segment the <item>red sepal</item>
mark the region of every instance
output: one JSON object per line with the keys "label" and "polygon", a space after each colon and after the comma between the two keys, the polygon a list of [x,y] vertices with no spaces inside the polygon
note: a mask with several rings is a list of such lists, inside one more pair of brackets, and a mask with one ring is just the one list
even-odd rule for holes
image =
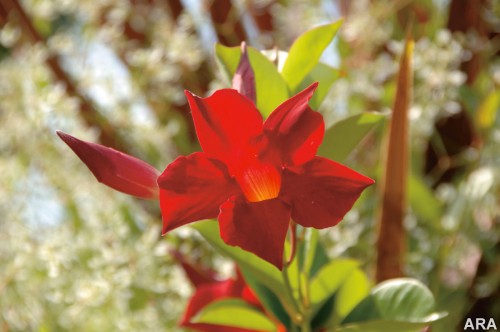
{"label": "red sepal", "polygon": [[191,319],[195,317],[204,307],[215,301],[227,298],[241,298],[241,292],[245,284],[237,280],[228,279],[228,280],[207,284],[203,284],[197,288],[195,293],[190,300],[179,326],[193,329],[197,331],[206,332],[256,332],[251,330],[239,328],[218,325],[199,323],[190,323]]}
{"label": "red sepal", "polygon": [[241,47],[241,57],[237,68],[232,80],[232,87],[238,91],[241,94],[245,96],[249,99],[255,104],[256,100],[255,79],[253,70],[248,56],[246,44],[245,42],[242,42]]}
{"label": "red sepal", "polygon": [[98,181],[118,191],[134,196],[145,199],[158,199],[158,194],[157,179],[160,173],[155,168],[143,161],[134,157],[105,146],[94,143],[83,141],[61,131],[56,131],[57,135],[68,145],[96,177]]}
{"label": "red sepal", "polygon": [[198,287],[204,284],[208,284],[217,282],[216,273],[215,271],[207,267],[200,264],[195,264],[186,259],[182,253],[177,250],[172,250],[171,254],[181,266],[193,286]]}

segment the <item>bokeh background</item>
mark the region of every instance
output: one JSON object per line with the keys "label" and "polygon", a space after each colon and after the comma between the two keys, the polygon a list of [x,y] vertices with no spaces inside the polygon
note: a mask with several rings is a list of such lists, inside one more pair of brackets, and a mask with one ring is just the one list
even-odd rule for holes
{"label": "bokeh background", "polygon": [[[322,61],[340,69],[340,74],[320,109],[329,125],[350,115],[368,111],[390,115],[399,59],[409,25],[415,40],[414,63],[414,95],[410,111],[411,172],[408,191],[409,205],[405,221],[408,243],[404,274],[422,280],[435,293],[440,309],[450,312],[448,318],[432,327],[432,331],[462,331],[465,317],[494,317],[500,324],[500,91],[500,2],[492,0],[420,0],[416,1],[322,0],[0,0],[0,331],[177,331],[176,323],[192,290],[170,252],[178,249],[192,259],[215,267],[223,277],[232,271],[231,263],[216,255],[188,226],[160,238],[161,220],[157,203],[136,200],[98,184],[82,163],[54,134],[60,129],[80,138],[111,146],[145,160],[161,170],[178,156],[199,149],[183,92],[186,88],[203,97],[230,84],[214,59],[214,42],[235,46],[244,40],[257,49],[288,49],[295,38],[309,28],[345,17],[339,36],[323,55]],[[338,227],[320,232],[331,257],[346,256],[359,259],[372,277],[375,259],[376,219],[380,202],[379,188],[372,187]],[[346,164],[374,178],[380,179],[384,125],[374,130],[348,158]]]}

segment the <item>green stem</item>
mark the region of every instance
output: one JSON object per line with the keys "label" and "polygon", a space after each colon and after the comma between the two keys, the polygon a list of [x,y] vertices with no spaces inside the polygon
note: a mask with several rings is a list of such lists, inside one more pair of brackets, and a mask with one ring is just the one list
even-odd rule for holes
{"label": "green stem", "polygon": [[307,319],[308,320],[304,320],[301,326],[301,332],[311,332],[311,329],[309,320]]}
{"label": "green stem", "polygon": [[301,332],[312,332],[310,325],[311,319],[309,292],[309,282],[306,271],[304,270],[305,264],[298,269],[300,269],[297,273],[297,279],[299,302],[295,297],[294,291],[290,281],[290,267],[297,256],[295,252],[296,248],[299,247],[299,242],[307,241],[307,239],[304,235],[297,237],[296,234],[297,230],[293,221],[290,228],[291,254],[289,260],[284,256],[284,266],[282,271],[282,275],[288,299],[291,302],[286,306],[290,308],[286,309],[289,314],[293,324],[291,328],[292,331]]}
{"label": "green stem", "polygon": [[290,281],[288,273],[288,267],[286,264],[282,271],[282,274],[286,290],[288,294],[289,300],[291,302],[293,309],[293,313],[291,316],[292,321],[296,324],[301,323],[303,318],[302,317],[301,311],[299,306],[295,299],[293,290]]}
{"label": "green stem", "polygon": [[311,332],[310,323],[310,314],[311,314],[310,310],[308,288],[309,284],[307,278],[304,273],[304,271],[299,271],[298,276],[299,295],[300,299],[300,311],[303,318],[301,326],[301,332]]}

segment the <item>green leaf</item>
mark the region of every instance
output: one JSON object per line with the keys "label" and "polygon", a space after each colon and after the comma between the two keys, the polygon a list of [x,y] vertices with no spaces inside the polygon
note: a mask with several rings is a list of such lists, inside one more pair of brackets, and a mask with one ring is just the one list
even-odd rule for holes
{"label": "green leaf", "polygon": [[317,27],[306,32],[297,38],[291,47],[286,61],[283,68],[282,74],[290,89],[293,94],[297,93],[301,83],[304,79],[318,63],[323,52],[331,42],[335,36],[342,23],[342,19],[337,22]]}
{"label": "green leaf", "polygon": [[360,269],[354,269],[348,278],[346,279],[337,292],[335,310],[336,316],[342,319],[344,318],[369,294],[371,285],[365,273]]}
{"label": "green leaf", "polygon": [[496,90],[490,93],[489,93],[487,97],[482,101],[478,108],[476,112],[476,118],[478,125],[480,129],[489,129],[494,125],[497,114],[500,108],[500,91]]}
{"label": "green leaf", "polygon": [[386,116],[376,113],[364,113],[352,116],[338,122],[326,131],[323,142],[318,151],[318,155],[341,162],[347,157],[370,131],[383,122]]}
{"label": "green leaf", "polygon": [[335,320],[335,316],[333,314],[335,306],[336,300],[336,294],[331,295],[315,313],[311,322],[311,326],[315,332],[317,330],[321,330],[324,328],[329,326],[329,321]]}
{"label": "green leaf", "polygon": [[[306,88],[314,82],[318,82],[320,83],[309,103],[310,107],[316,111],[319,107],[328,93],[332,85],[340,76],[340,72],[339,70],[321,62],[318,62],[302,81],[297,91],[300,91]],[[288,56],[288,52],[282,51],[277,51],[273,49],[271,50],[265,50],[261,52],[271,61],[277,64],[278,71],[281,72]]]}
{"label": "green leaf", "polygon": [[303,275],[308,277],[310,280],[318,271],[322,267],[330,261],[322,245],[319,240],[319,230],[312,228],[303,228],[299,225],[298,228],[302,229],[303,234],[298,236],[304,236],[305,240],[298,243],[296,258],[298,261],[299,267]]}
{"label": "green leaf", "polygon": [[234,327],[259,331],[275,331],[276,328],[273,322],[261,312],[256,309],[242,300],[238,299],[224,299],[222,300],[216,301],[208,305],[192,319],[194,323],[201,323]]}
{"label": "green leaf", "polygon": [[310,286],[310,298],[313,305],[314,306],[318,307],[332,295],[352,273],[359,265],[358,261],[347,259],[337,259],[322,267],[311,281]]}
{"label": "green leaf", "polygon": [[[341,280],[338,287],[333,286],[331,289],[326,289],[325,296],[329,297],[317,303],[313,303],[313,312],[315,312],[313,320],[313,327],[337,326],[342,319],[361,301],[366,297],[370,289],[370,283],[364,272],[358,268],[359,264],[355,261],[344,260],[344,269],[340,268],[338,263],[327,269],[323,270],[323,279],[330,278],[335,284],[336,280]],[[325,273],[327,272],[331,275],[329,276]]]}
{"label": "green leaf", "polygon": [[417,280],[406,278],[387,280],[381,283],[371,290],[370,295],[357,305],[354,309],[342,322],[343,328],[341,331],[371,331],[375,332],[396,331],[418,331],[423,327],[445,316],[445,313],[434,313],[435,302],[434,298],[430,290]]}
{"label": "green leaf", "polygon": [[254,292],[267,312],[271,313],[273,315],[286,326],[289,327],[291,322],[289,317],[285,309],[276,295],[268,288],[258,281],[254,274],[251,270],[240,266],[240,270],[244,277],[245,281],[250,287]]}
{"label": "green leaf", "polygon": [[334,331],[339,332],[421,332],[423,328],[429,325],[429,323],[413,323],[405,322],[389,321],[382,320],[378,321],[372,321],[368,323],[351,324],[344,326]]}
{"label": "green leaf", "polygon": [[435,197],[431,189],[424,183],[422,179],[418,177],[414,174],[410,174],[409,178],[408,189],[408,194],[411,207],[418,217],[426,221],[431,222],[438,221],[442,215],[442,205],[440,201]]}
{"label": "green leaf", "polygon": [[[248,47],[248,55],[255,77],[257,99],[256,104],[265,119],[277,106],[289,98],[288,86],[274,64],[264,55],[252,47]],[[241,54],[240,47],[227,47],[220,44],[216,44],[216,55],[222,66],[229,77],[233,76],[237,68]]]}
{"label": "green leaf", "polygon": [[281,299],[286,299],[285,288],[282,282],[281,272],[274,266],[251,253],[243,250],[237,247],[230,246],[224,243],[220,237],[218,223],[212,220],[198,222],[191,225],[195,229],[218,251],[222,254],[233,259],[240,267],[251,271],[257,280],[271,290]]}
{"label": "green leaf", "polygon": [[129,307],[131,311],[138,311],[144,309],[147,305],[151,299],[151,293],[150,293],[145,289],[140,287],[132,286],[131,286],[129,291],[131,294],[131,296],[128,301]]}
{"label": "green leaf", "polygon": [[309,278],[313,278],[323,266],[325,266],[330,260],[323,245],[322,245],[320,241],[318,241],[316,245],[316,247],[313,259],[309,272]]}

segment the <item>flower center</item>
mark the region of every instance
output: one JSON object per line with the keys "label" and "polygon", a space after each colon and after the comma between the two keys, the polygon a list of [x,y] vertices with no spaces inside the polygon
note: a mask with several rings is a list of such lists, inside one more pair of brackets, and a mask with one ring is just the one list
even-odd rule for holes
{"label": "flower center", "polygon": [[245,168],[236,178],[247,200],[251,202],[258,202],[271,199],[278,197],[281,185],[281,174],[272,165],[255,162]]}

